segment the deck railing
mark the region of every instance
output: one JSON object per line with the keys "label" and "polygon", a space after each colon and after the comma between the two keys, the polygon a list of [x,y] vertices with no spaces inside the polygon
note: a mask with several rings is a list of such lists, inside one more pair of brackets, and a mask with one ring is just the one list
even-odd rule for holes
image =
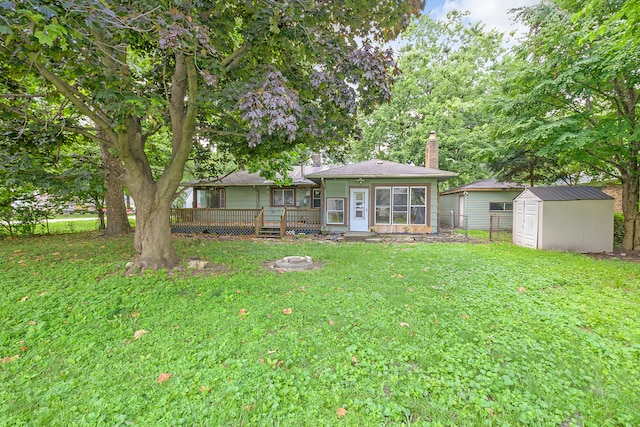
{"label": "deck railing", "polygon": [[[265,226],[265,214],[264,209],[228,209],[206,208],[178,208],[172,210],[170,223],[173,230],[179,232],[205,232],[225,234],[260,234],[261,229]],[[288,233],[318,233],[321,229],[321,211],[317,209],[299,209],[285,208],[279,220],[281,238]]]}
{"label": "deck railing", "polygon": [[206,208],[187,208],[183,209],[173,209],[171,225],[180,223],[203,224],[230,225],[235,225],[254,226],[255,218],[261,211],[261,209],[228,209]]}
{"label": "deck railing", "polygon": [[308,233],[313,233],[321,231],[321,209],[285,209],[284,215],[286,220],[285,225],[287,231],[291,230],[295,233],[301,232]]}
{"label": "deck railing", "polygon": [[259,213],[255,216],[255,234],[259,236],[260,232],[264,225],[264,209],[260,209]]}

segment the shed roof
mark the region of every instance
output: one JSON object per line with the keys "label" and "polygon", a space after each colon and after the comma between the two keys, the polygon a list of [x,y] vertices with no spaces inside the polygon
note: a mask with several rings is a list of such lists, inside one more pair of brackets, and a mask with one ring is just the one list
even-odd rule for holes
{"label": "shed roof", "polygon": [[440,181],[457,176],[458,174],[453,172],[398,163],[386,160],[374,159],[358,163],[334,167],[326,170],[307,174],[307,178],[311,179],[328,178],[401,178],[410,177],[435,178]]}
{"label": "shed roof", "polygon": [[522,190],[527,187],[521,184],[506,182],[500,182],[494,179],[486,179],[474,182],[442,192],[441,194],[443,195],[466,191],[497,191],[518,190]]}
{"label": "shed roof", "polygon": [[542,201],[561,201],[584,200],[603,200],[612,199],[614,198],[604,193],[600,190],[596,188],[588,186],[563,186],[559,187],[531,187],[526,190],[529,191]]}

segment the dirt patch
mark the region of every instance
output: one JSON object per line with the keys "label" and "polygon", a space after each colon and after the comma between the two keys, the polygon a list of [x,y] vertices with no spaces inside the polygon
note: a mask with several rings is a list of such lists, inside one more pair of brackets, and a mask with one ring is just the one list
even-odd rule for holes
{"label": "dirt patch", "polygon": [[640,251],[623,251],[615,248],[613,252],[589,253],[584,254],[595,259],[601,260],[606,259],[615,259],[628,262],[640,263]]}

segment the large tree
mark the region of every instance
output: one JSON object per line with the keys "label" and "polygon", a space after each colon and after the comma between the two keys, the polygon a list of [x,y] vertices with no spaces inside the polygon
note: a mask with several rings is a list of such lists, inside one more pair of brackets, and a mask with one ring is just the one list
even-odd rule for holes
{"label": "large tree", "polygon": [[[352,134],[358,102],[368,107],[390,97],[392,56],[374,45],[396,36],[424,4],[416,0],[393,1],[363,0],[358,2],[241,0],[219,2],[197,1],[151,1],[123,2],[88,0],[45,1],[35,0],[22,3],[5,2],[0,9],[0,31],[3,35],[0,59],[16,87],[20,88],[20,76],[32,75],[65,99],[85,119],[72,127],[62,123],[65,131],[78,132],[102,143],[123,162],[123,179],[136,203],[137,219],[135,234],[136,264],[142,268],[173,268],[178,262],[171,238],[169,223],[170,209],[196,136],[221,150],[230,150],[239,160],[260,159],[286,151],[303,141],[308,146],[334,144]],[[150,137],[165,125],[171,130],[171,156],[158,179],[154,178],[148,156]]]}
{"label": "large tree", "polygon": [[584,3],[573,0],[545,0],[537,5],[521,9],[516,16],[531,29],[517,49],[517,57],[523,64],[509,80],[504,101],[504,115],[500,122],[503,130],[502,136],[520,146],[536,145],[543,156],[555,156],[566,162],[579,163],[590,172],[606,175],[619,180],[622,184],[622,206],[625,219],[625,233],[622,245],[625,250],[640,249],[640,226],[638,205],[640,190],[640,134],[638,101],[640,97],[640,74],[638,70],[640,55],[633,33],[627,26],[626,15],[619,13],[636,2],[628,1],[592,1],[585,10]]}
{"label": "large tree", "polygon": [[391,103],[383,105],[370,114],[361,118],[363,137],[352,144],[352,156],[358,160],[378,156],[401,162],[424,164],[425,145],[431,131],[435,130],[440,143],[440,168],[460,173],[455,183],[479,178],[486,173],[474,158],[477,148],[490,142],[486,127],[492,117],[482,105],[494,86],[495,68],[504,50],[502,46],[502,35],[494,30],[486,30],[481,23],[467,23],[465,13],[453,11],[444,20],[434,21],[425,15],[411,25],[403,36],[406,44],[401,51],[399,66],[402,72],[393,87],[393,98]]}

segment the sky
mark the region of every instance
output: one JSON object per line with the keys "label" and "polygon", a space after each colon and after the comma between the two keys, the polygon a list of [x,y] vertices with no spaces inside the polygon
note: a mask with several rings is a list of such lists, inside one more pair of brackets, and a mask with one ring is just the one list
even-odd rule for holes
{"label": "sky", "polygon": [[523,31],[523,28],[514,23],[512,15],[507,12],[510,9],[537,4],[540,0],[427,0],[426,11],[432,19],[444,19],[449,11],[453,10],[466,11],[470,12],[469,18],[474,21],[483,21],[488,29],[495,28],[502,32],[507,34],[513,31]]}

